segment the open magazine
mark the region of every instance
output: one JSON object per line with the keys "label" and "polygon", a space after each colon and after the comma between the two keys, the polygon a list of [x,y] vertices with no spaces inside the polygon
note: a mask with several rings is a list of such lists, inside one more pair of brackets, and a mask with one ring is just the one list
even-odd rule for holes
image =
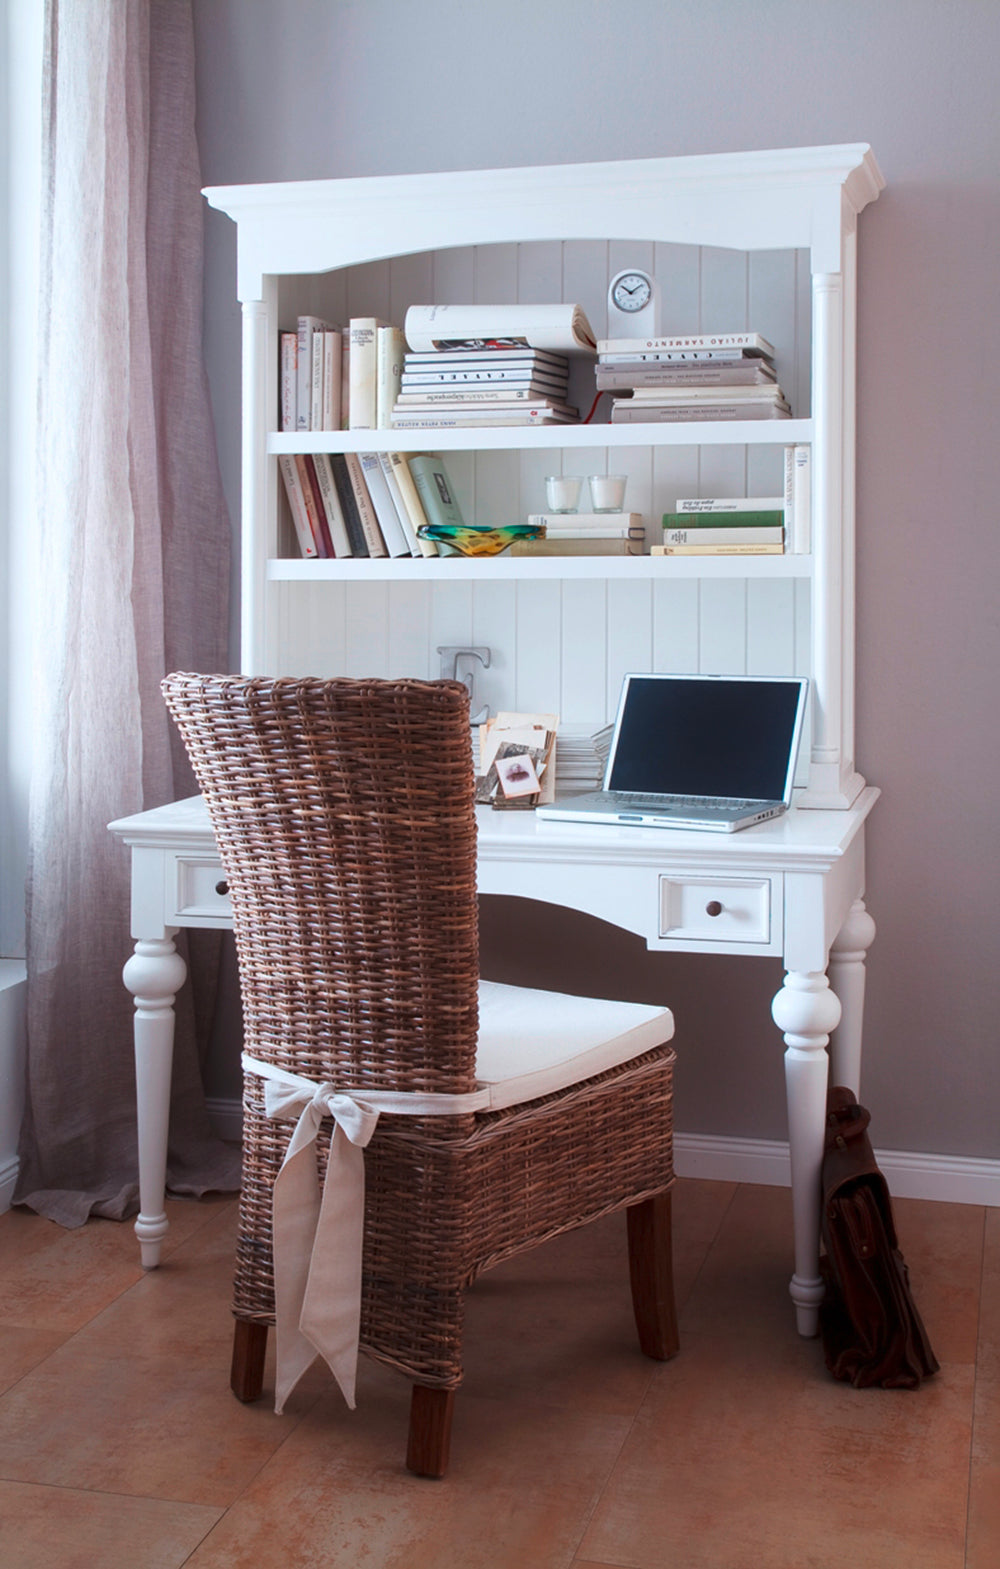
{"label": "open magazine", "polygon": [[404,322],[404,333],[408,347],[413,353],[453,350],[530,348],[563,352],[595,352],[596,339],[585,314],[578,304],[554,303],[550,304],[460,305],[414,305],[407,310]]}

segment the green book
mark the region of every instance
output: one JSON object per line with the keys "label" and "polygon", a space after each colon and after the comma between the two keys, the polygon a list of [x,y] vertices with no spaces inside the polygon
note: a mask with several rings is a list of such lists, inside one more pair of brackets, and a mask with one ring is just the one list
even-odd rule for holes
{"label": "green book", "polygon": [[415,486],[428,522],[437,525],[464,525],[465,521],[457,501],[453,486],[440,455],[416,454],[407,459]]}
{"label": "green book", "polygon": [[783,527],[785,520],[784,509],[702,512],[668,512],[663,514],[663,526],[667,529],[693,529],[704,528]]}

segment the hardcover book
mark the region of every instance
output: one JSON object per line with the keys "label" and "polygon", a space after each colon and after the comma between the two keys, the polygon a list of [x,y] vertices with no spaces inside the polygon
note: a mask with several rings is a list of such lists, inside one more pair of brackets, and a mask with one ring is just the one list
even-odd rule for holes
{"label": "hardcover book", "polygon": [[405,339],[401,328],[388,325],[379,325],[376,335],[376,424],[378,428],[388,428],[391,423],[391,410],[400,390],[405,351]]}
{"label": "hardcover book", "polygon": [[360,458],[357,453],[346,453],[347,474],[353,490],[359,518],[368,549],[368,555],[373,558],[385,557],[388,553],[378,522],[377,516],[366,484]]}
{"label": "hardcover book", "polygon": [[280,334],[280,391],[279,396],[281,416],[281,431],[292,432],[296,430],[297,390],[297,354],[298,336],[297,332],[285,331]]}
{"label": "hardcover book", "polygon": [[278,461],[300,552],[303,558],[312,559],[319,557],[320,551],[310,523],[294,456],[284,454],[279,456]]}
{"label": "hardcover book", "polygon": [[666,512],[661,516],[664,528],[682,528],[706,532],[722,528],[741,532],[748,528],[771,527],[784,528],[785,515],[783,506],[723,513],[711,512]]}
{"label": "hardcover book", "polygon": [[296,454],[294,460],[309,520],[310,527],[316,540],[319,556],[325,559],[332,558],[333,550],[321,498],[315,476],[315,469],[310,455]]}
{"label": "hardcover book", "polygon": [[649,337],[645,338],[616,338],[599,340],[596,346],[599,354],[619,352],[739,350],[744,353],[756,353],[774,357],[774,346],[759,333],[749,331],[728,333]]}
{"label": "hardcover book", "polygon": [[464,525],[465,521],[455,495],[453,486],[442,459],[437,455],[417,454],[408,459],[408,465],[428,523],[436,525]]}
{"label": "hardcover book", "polygon": [[407,543],[410,556],[420,556],[422,552],[416,536],[414,524],[403,498],[393,459],[400,456],[380,451],[377,455],[385,478],[388,491],[394,506]]}
{"label": "hardcover book", "polygon": [[378,453],[359,453],[360,465],[386,550],[390,557],[410,556],[412,552],[390,492]]}
{"label": "hardcover book", "polygon": [[[784,496],[760,498],[688,498],[678,499],[675,503],[675,514],[748,512],[765,511],[781,511],[787,504]],[[786,448],[786,453],[794,449]]]}
{"label": "hardcover book", "polygon": [[668,545],[744,545],[767,544],[783,546],[784,530],[782,526],[766,526],[722,527],[673,526],[664,528],[663,544]]}
{"label": "hardcover book", "polygon": [[754,403],[703,405],[698,406],[637,403],[626,400],[614,403],[611,413],[611,423],[639,423],[753,420],[790,417],[789,407],[766,403]]}
{"label": "hardcover book", "polygon": [[728,364],[712,363],[699,366],[691,364],[676,366],[636,362],[614,366],[598,365],[595,369],[595,383],[598,389],[607,390],[644,387],[659,388],[752,385],[774,383],[776,373],[765,360],[758,358]]}
{"label": "hardcover book", "polygon": [[410,520],[417,553],[426,556],[438,556],[437,548],[433,541],[421,538],[419,531],[428,521],[413,479],[406,456],[396,451],[388,454],[401,496]]}
{"label": "hardcover book", "polygon": [[350,555],[357,558],[368,558],[369,551],[357,506],[354,490],[348,471],[345,454],[330,454],[331,468],[350,544]]}
{"label": "hardcover book", "polygon": [[314,353],[322,357],[322,334],[333,325],[314,315],[300,315],[297,320],[296,424],[296,430],[305,431],[312,428],[313,385],[314,380],[313,365]]}
{"label": "hardcover book", "polygon": [[374,317],[352,317],[349,323],[349,407],[348,420],[350,429],[375,429],[377,424],[377,330],[387,324]]}
{"label": "hardcover book", "polygon": [[312,455],[316,484],[325,513],[333,557],[342,559],[351,556],[351,547],[343,512],[333,475],[330,457],[324,453],[317,453]]}

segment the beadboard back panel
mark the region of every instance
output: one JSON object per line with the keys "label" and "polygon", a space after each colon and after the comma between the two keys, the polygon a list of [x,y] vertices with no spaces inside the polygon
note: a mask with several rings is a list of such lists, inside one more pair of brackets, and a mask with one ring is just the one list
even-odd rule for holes
{"label": "beadboard back panel", "polygon": [[[622,675],[631,670],[804,675],[810,669],[809,584],[806,580],[746,579],[656,581],[599,580],[462,582],[285,582],[271,584],[267,660],[274,673],[434,677],[440,674],[439,645],[487,646],[493,662],[476,676],[476,701],[497,709],[556,711],[565,725],[601,725],[614,716]],[[282,276],[278,281],[278,321],[288,331],[306,311],[343,325],[351,316],[372,315],[401,325],[409,304],[572,301],[581,304],[598,338],[609,332],[606,299],[610,277],[632,264],[658,277],[663,333],[756,330],[775,344],[777,376],[796,416],[809,416],[811,295],[808,251],[754,251],[594,239],[465,247],[393,258],[318,276]],[[782,448],[718,446],[637,447],[447,454],[446,462],[466,518],[495,526],[544,509],[544,477],[551,473],[626,473],[626,507],[645,516],[648,543],[658,542],[660,516],[682,496],[779,495],[783,489]],[[578,355],[571,360],[571,400],[586,417],[594,400],[592,359]],[[286,519],[287,554],[296,554]]]}

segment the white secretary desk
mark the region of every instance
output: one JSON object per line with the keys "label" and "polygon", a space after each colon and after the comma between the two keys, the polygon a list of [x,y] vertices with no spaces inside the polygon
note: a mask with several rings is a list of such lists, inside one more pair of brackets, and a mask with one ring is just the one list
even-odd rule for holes
{"label": "white secretary desk", "polygon": [[[597,726],[612,716],[622,674],[630,668],[810,675],[810,724],[794,810],[786,818],[731,836],[536,823],[528,814],[480,814],[480,889],[568,904],[641,933],[651,948],[782,956],[787,973],[772,1010],[785,1039],[795,1230],[794,1299],[801,1333],[815,1333],[818,1300],[818,1188],[831,1031],[836,1079],[858,1087],[865,952],[875,931],[863,904],[865,823],[877,795],[856,771],[854,755],[854,409],[857,216],[884,183],[869,147],[857,144],[770,152],[209,189],[207,200],[237,221],[238,291],[243,309],[242,669],[249,673],[437,676],[437,645],[489,645],[495,654],[478,696],[496,707],[557,710],[565,722]],[[791,420],[459,430],[279,432],[278,337],[304,311],[336,320],[367,313],[400,322],[409,303],[570,299],[582,304],[600,337],[609,276],[634,263],[660,279],[665,332],[754,328],[776,343],[778,376],[794,407]],[[779,494],[785,445],[811,447],[811,536],[807,549],[777,557],[306,561],[298,559],[275,459],[285,451],[442,451],[466,514],[492,523],[541,509],[544,473],[614,470],[629,475],[629,507],[653,519],[680,495]],[[151,1266],[165,1232],[163,1181],[173,995],[184,974],[171,939],[181,925],[227,925],[228,907],[204,809],[196,801],[137,815],[111,826],[133,849],[133,956],[125,973],[135,997],[143,1190],[137,1232]],[[577,402],[589,407],[587,363],[574,370]]]}

